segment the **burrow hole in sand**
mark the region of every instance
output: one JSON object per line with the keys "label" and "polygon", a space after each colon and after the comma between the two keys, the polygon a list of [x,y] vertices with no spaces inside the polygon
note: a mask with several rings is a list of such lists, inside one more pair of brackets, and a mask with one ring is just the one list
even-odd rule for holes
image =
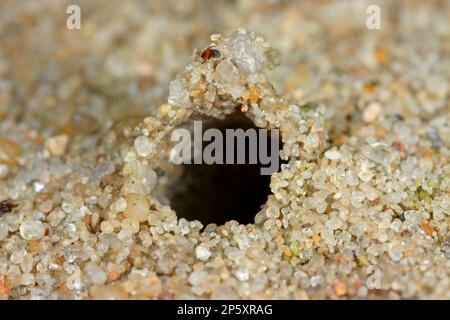
{"label": "burrow hole in sand", "polygon": [[[249,164],[248,155],[250,148],[248,139],[246,141],[246,164],[181,164],[181,172],[175,180],[171,181],[168,187],[168,198],[171,206],[177,213],[178,218],[184,218],[190,221],[198,220],[205,226],[211,223],[221,225],[230,220],[235,220],[242,224],[254,223],[254,218],[264,204],[271,193],[270,186],[270,175],[262,175],[260,168],[268,166],[262,164],[259,158],[256,164]],[[240,113],[235,113],[222,120],[211,118],[202,118],[202,132],[209,128],[216,128],[225,136],[226,129],[258,129],[252,121]],[[283,146],[278,135],[270,134],[265,143],[269,146],[269,154],[271,154],[270,139],[278,139],[279,149]],[[257,136],[258,144],[264,142]],[[209,142],[202,142],[203,149]],[[278,157],[278,163],[277,172],[281,163]],[[236,155],[237,144],[235,144],[234,155]],[[223,153],[226,160],[226,147]]]}

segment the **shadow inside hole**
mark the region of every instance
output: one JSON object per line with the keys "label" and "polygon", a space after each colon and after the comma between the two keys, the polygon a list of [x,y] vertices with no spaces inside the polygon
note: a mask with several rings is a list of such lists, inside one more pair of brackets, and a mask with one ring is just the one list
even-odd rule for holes
{"label": "shadow inside hole", "polygon": [[[248,164],[248,152],[249,148],[248,141],[246,141],[246,150],[247,160],[245,164],[183,164],[182,173],[169,187],[170,193],[169,199],[171,207],[177,212],[178,218],[185,218],[190,221],[199,220],[205,226],[211,223],[221,225],[230,220],[235,220],[242,224],[254,223],[254,217],[258,213],[270,194],[270,175],[262,175],[260,168],[269,166],[261,164],[258,157],[257,164]],[[209,128],[216,128],[222,132],[225,145],[225,129],[258,129],[251,120],[241,114],[237,113],[227,117],[223,120],[211,119],[203,122],[203,132]],[[269,138],[266,142],[269,146],[269,152],[271,152]],[[281,142],[278,136],[280,149],[281,149]],[[224,149],[224,159],[226,159],[226,153]],[[203,143],[203,148],[209,143]]]}

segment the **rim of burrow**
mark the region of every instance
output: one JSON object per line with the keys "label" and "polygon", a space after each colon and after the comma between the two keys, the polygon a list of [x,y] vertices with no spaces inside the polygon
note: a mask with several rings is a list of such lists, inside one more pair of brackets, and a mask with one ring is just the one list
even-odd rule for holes
{"label": "rim of burrow", "polygon": [[[170,134],[175,128],[182,126],[198,117],[211,117],[220,120],[226,116],[236,112],[243,112],[236,108],[222,110],[218,108],[209,109],[185,108],[178,108],[168,104],[162,104],[158,109],[156,116],[148,116],[139,126],[141,135],[136,138],[135,147],[125,158],[125,165],[122,173],[124,177],[121,194],[125,195],[131,192],[123,192],[123,187],[127,182],[132,183],[134,188],[152,203],[158,206],[166,205],[175,212],[177,222],[181,217],[168,203],[164,203],[158,200],[164,187],[168,185],[167,179],[171,175],[164,175],[164,165],[168,164],[170,149]],[[280,159],[286,161],[286,166],[290,166],[291,161],[299,162],[298,160],[314,161],[326,150],[326,134],[324,120],[325,106],[319,105],[314,108],[310,106],[301,106],[280,96],[276,97],[270,97],[272,103],[264,104],[253,104],[244,115],[252,121],[255,127],[267,129],[278,129],[280,141],[283,147],[280,151]],[[290,187],[273,186],[274,176],[280,175],[282,180],[283,170],[282,164],[279,171],[272,174],[270,178],[270,193],[261,210],[255,213],[255,221],[257,215],[264,212],[271,206],[281,208],[289,205],[290,200],[282,197],[278,190]],[[153,172],[155,183],[146,190],[142,187],[143,179],[135,179],[133,172],[125,169],[131,163],[136,161]],[[136,149],[136,141],[142,137],[151,145],[149,153],[139,155]],[[308,138],[313,133],[317,144],[313,145],[309,144]],[[256,221],[250,225],[260,223]]]}

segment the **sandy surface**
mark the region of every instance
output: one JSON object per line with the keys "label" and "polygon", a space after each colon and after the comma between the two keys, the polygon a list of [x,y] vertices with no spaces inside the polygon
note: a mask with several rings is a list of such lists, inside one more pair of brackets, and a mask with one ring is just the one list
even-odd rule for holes
{"label": "sandy surface", "polygon": [[[81,1],[81,30],[69,30],[66,25],[68,1],[2,1],[0,8],[0,254],[0,297],[4,299],[148,299],[210,298],[281,299],[450,298],[450,210],[449,117],[450,69],[450,1],[166,1]],[[177,170],[165,165],[169,148],[163,137],[179,125],[191,121],[195,115],[220,117],[230,111],[244,113],[257,126],[281,128],[285,165],[271,177],[270,195],[252,222],[232,221],[219,225],[186,220],[171,208],[171,190]],[[265,65],[257,70],[258,84],[252,88],[242,65],[236,65],[243,96],[229,98],[231,87],[219,81],[193,82],[186,107],[167,104],[171,79],[193,79],[192,71],[183,72],[185,64],[215,77],[219,72],[212,60],[204,64],[194,52],[209,47],[211,34],[219,33],[228,38],[241,27],[261,35],[278,54],[280,66]],[[369,30],[366,25],[368,5],[376,3],[381,9],[381,30]],[[221,98],[207,107],[207,92]],[[217,62],[234,61],[225,50]],[[205,186],[206,190],[220,187],[221,181]],[[248,105],[248,109],[234,109],[234,103]]]}

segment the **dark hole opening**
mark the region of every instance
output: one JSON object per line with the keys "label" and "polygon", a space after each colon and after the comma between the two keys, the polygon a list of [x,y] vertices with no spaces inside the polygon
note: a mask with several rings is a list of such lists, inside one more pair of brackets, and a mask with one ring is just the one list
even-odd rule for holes
{"label": "dark hole opening", "polygon": [[[235,220],[242,224],[254,223],[254,218],[266,201],[268,196],[271,192],[270,187],[270,175],[262,175],[260,169],[271,165],[261,164],[259,156],[256,164],[249,164],[248,152],[250,148],[248,139],[245,140],[246,158],[245,164],[184,164],[181,175],[170,185],[170,205],[176,211],[179,218],[185,218],[190,221],[199,220],[205,226],[211,223],[221,225],[230,220]],[[239,113],[228,116],[223,120],[211,119],[203,122],[202,132],[209,128],[219,129],[223,136],[225,145],[226,129],[255,129],[258,134],[258,129],[251,120]],[[260,139],[259,134],[257,140],[258,146],[264,142],[268,147],[268,154],[271,156],[270,139],[278,139],[280,150],[282,146],[279,136],[269,131],[268,139]],[[280,169],[281,161],[278,157],[278,166],[275,171]],[[202,150],[205,146],[211,142],[204,142]],[[236,155],[237,146],[234,146],[234,154]],[[226,147],[223,151],[226,160]]]}

